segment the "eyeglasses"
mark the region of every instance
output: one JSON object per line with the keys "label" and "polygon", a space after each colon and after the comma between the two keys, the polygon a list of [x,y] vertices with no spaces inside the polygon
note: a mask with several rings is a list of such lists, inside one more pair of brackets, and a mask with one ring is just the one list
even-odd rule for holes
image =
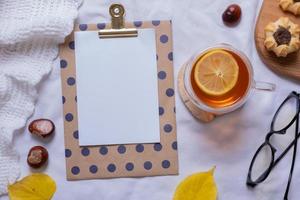
{"label": "eyeglasses", "polygon": [[[266,136],[265,141],[258,149],[254,155],[249,168],[247,179],[247,185],[253,187],[262,182],[267,178],[272,170],[293,146],[294,147],[293,151],[292,164],[290,170],[288,182],[284,196],[284,200],[288,200],[288,194],[293,172],[294,168],[295,161],[297,149],[297,141],[300,136],[299,129],[299,123],[300,101],[300,94],[293,91],[288,96],[283,102],[278,109],[273,117],[269,133]],[[270,142],[271,137],[277,134],[285,135],[288,129],[292,127],[295,123],[295,133],[293,141],[285,148],[279,156],[275,160],[275,155],[277,150]]]}

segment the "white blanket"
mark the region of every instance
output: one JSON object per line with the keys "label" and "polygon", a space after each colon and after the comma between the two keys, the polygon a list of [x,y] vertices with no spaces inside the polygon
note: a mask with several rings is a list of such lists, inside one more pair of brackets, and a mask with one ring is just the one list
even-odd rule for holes
{"label": "white blanket", "polygon": [[15,182],[20,173],[20,164],[18,159],[18,155],[12,143],[14,133],[20,129],[23,128],[28,118],[34,112],[34,106],[37,96],[37,88],[39,83],[48,75],[51,70],[51,66],[58,53],[58,44],[64,41],[64,38],[72,31],[74,20],[77,15],[77,9],[80,4],[80,0],[23,0],[25,1],[10,0],[0,2],[0,22],[1,26],[0,33],[0,195],[7,193],[7,185]]}
{"label": "white blanket", "polygon": [[[209,124],[199,123],[192,117],[181,102],[177,92],[176,97],[179,159],[180,163],[180,176],[170,176],[133,179],[91,180],[71,182],[66,181],[65,167],[62,110],[60,82],[60,69],[58,59],[54,65],[50,78],[41,85],[39,97],[35,113],[32,119],[44,117],[51,119],[55,122],[57,129],[54,139],[44,144],[48,149],[50,154],[50,162],[45,172],[51,175],[57,182],[57,192],[53,199],[58,200],[65,199],[80,200],[84,199],[95,200],[170,200],[178,183],[185,177],[195,172],[204,171],[216,165],[215,178],[219,193],[219,200],[282,200],[286,185],[291,161],[291,154],[285,157],[273,171],[268,179],[254,189],[248,189],[245,183],[249,165],[255,151],[263,141],[266,134],[269,130],[270,122],[275,110],[290,91],[299,89],[299,85],[292,81],[279,77],[271,71],[260,61],[255,48],[253,37],[255,19],[260,6],[260,0],[221,0],[154,0],[150,1],[144,0],[123,0],[122,3],[125,7],[127,12],[127,20],[173,19],[173,23],[175,72],[176,77],[181,65],[197,50],[219,43],[230,43],[247,54],[252,62],[255,73],[255,79],[272,82],[278,84],[275,93],[254,91],[252,96],[243,108],[235,112],[219,118]],[[110,18],[108,12],[109,5],[113,2],[106,0],[86,0],[80,9],[78,23],[95,23],[104,21],[109,22]],[[27,152],[31,146],[41,144],[40,140],[35,140],[25,129],[24,133],[17,135],[14,143],[21,155],[22,177],[31,172],[26,163]],[[234,2],[239,3],[243,11],[243,16],[240,24],[234,28],[229,28],[223,25],[221,15],[227,5]],[[296,200],[300,198],[300,192],[297,188],[300,184],[300,160],[298,155],[290,191],[290,200]]]}

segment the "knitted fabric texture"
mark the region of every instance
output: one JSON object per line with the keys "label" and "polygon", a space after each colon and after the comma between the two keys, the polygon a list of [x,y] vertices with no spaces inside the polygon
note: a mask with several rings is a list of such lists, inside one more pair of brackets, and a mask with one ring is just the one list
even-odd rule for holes
{"label": "knitted fabric texture", "polygon": [[25,126],[27,120],[34,110],[35,101],[37,97],[37,86],[41,81],[45,77],[49,74],[53,60],[58,56],[58,44],[64,41],[64,39],[73,29],[74,20],[77,16],[77,10],[82,0],[8,0],[0,2],[0,22],[1,26],[0,33],[0,196],[7,193],[7,185],[15,182],[20,173],[20,168],[18,158],[18,154],[15,150],[12,143],[13,133]]}

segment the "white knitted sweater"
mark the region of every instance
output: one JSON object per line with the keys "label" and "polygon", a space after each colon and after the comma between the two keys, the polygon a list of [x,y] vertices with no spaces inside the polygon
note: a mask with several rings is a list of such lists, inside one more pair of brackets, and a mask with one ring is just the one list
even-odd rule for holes
{"label": "white knitted sweater", "polygon": [[7,185],[15,182],[19,175],[20,171],[18,160],[18,154],[14,149],[12,143],[13,133],[24,126],[28,117],[33,113],[35,101],[37,97],[37,84],[50,72],[52,63],[58,54],[58,46],[71,31],[73,27],[74,20],[77,16],[77,10],[82,0],[6,0],[0,2],[0,22],[1,26],[0,31],[0,195],[7,193]]}

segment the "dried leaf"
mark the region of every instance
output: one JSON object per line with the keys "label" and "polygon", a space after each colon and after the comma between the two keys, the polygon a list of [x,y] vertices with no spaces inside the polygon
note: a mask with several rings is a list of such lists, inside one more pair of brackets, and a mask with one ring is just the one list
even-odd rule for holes
{"label": "dried leaf", "polygon": [[56,190],[56,185],[53,179],[47,175],[45,174],[37,173],[28,176],[24,178],[20,181],[15,183],[15,184],[8,186],[8,191],[10,200],[50,200],[55,192]]}
{"label": "dried leaf", "polygon": [[216,200],[217,198],[217,188],[214,179],[213,175],[215,168],[215,167],[210,170],[206,172],[202,172],[194,174],[190,176],[189,176],[185,179],[178,185],[174,195],[173,200]]}

